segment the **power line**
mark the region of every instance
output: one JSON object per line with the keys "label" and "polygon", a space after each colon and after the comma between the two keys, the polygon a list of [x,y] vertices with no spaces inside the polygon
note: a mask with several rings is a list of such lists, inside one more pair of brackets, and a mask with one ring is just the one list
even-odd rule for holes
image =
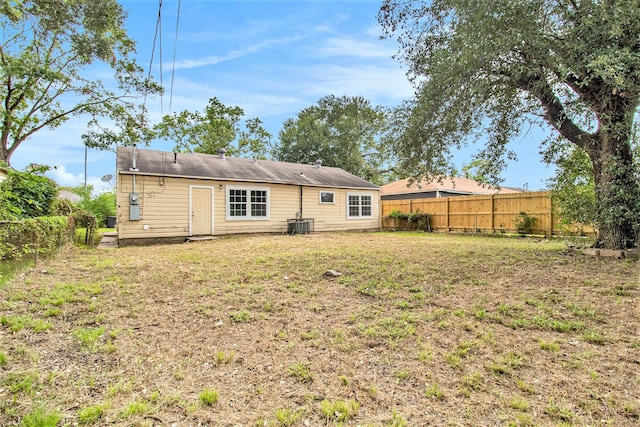
{"label": "power line", "polygon": [[[159,0],[158,15],[156,23],[156,28],[153,41],[151,56],[148,74],[147,80],[151,80],[151,75],[156,45],[159,33],[161,38],[161,20],[162,4],[162,0]],[[146,101],[147,95],[145,91],[144,101],[143,102],[143,106],[146,105]],[[161,81],[161,87],[162,85],[162,67],[161,69],[160,79]],[[162,113],[162,92],[161,94],[161,115]]]}
{"label": "power line", "polygon": [[176,28],[174,46],[173,60],[172,69],[171,81],[170,94],[169,108],[169,112],[171,112],[172,106],[172,98],[173,94],[174,80],[176,60],[177,45],[178,37],[178,33],[180,14],[181,0],[178,0],[178,8],[176,22]]}
{"label": "power line", "polygon": [[[163,54],[162,41],[163,37],[162,36],[162,15],[161,11],[162,7],[162,0],[159,0],[159,13],[158,17],[159,39],[159,58],[160,86],[164,89],[163,82],[163,59],[162,52]],[[161,93],[161,116],[163,116],[163,96]]]}

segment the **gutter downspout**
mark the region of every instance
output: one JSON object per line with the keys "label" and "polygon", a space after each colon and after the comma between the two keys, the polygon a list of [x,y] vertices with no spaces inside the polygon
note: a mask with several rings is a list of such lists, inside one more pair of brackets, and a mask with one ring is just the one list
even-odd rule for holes
{"label": "gutter downspout", "polygon": [[302,218],[303,206],[303,187],[301,184],[299,187],[299,208],[300,218]]}

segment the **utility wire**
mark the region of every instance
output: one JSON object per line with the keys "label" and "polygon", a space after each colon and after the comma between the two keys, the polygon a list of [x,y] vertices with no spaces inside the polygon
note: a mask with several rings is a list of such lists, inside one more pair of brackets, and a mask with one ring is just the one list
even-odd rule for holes
{"label": "utility wire", "polygon": [[[159,0],[158,17],[157,16],[156,28],[154,37],[153,42],[150,62],[148,74],[147,80],[151,80],[151,75],[154,57],[155,52],[156,44],[160,30],[161,20],[162,0]],[[143,106],[147,105],[146,104],[147,94],[145,91],[144,101],[143,102]],[[162,92],[161,94],[161,111],[162,109]]]}
{"label": "utility wire", "polygon": [[181,0],[178,0],[178,6],[176,22],[176,28],[174,46],[173,59],[171,79],[170,92],[169,109],[170,113],[172,109],[172,101],[174,82],[175,71],[176,59],[177,45],[178,37],[178,33],[180,14]]}
{"label": "utility wire", "polygon": [[[159,0],[159,13],[158,17],[159,39],[159,58],[160,82],[160,86],[164,88],[163,83],[163,59],[162,52],[163,54],[162,43],[162,9],[162,0]],[[161,116],[163,116],[163,97],[161,93]]]}

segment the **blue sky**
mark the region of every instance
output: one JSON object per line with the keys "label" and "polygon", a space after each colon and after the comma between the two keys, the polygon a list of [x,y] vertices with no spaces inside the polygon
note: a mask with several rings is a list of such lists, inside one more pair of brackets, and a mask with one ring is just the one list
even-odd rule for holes
{"label": "blue sky", "polygon": [[[414,94],[402,65],[391,57],[398,51],[394,40],[381,40],[376,18],[381,0],[345,0],[339,1],[305,0],[275,1],[181,0],[177,44],[175,39],[178,2],[163,0],[162,5],[162,53],[157,40],[151,70],[152,77],[165,85],[165,96],[146,101],[154,123],[164,114],[185,110],[202,111],[210,98],[216,97],[225,105],[242,107],[246,118],[259,117],[276,140],[283,121],[328,95],[364,96],[375,105],[396,106]],[[74,117],[60,128],[35,135],[18,149],[12,159],[12,165],[20,170],[32,162],[57,167],[48,174],[62,185],[78,185],[84,182],[84,148],[80,136],[86,130],[87,117]],[[503,175],[505,186],[542,189],[553,171],[543,164],[538,153],[538,142],[544,137],[540,131],[530,131],[511,145],[520,157],[517,163],[511,162]],[[158,14],[158,0],[124,0],[120,3],[130,12],[126,25],[129,36],[137,42],[138,62],[148,72],[152,57],[152,49]],[[115,154],[107,151],[88,150],[88,183],[99,189],[110,187],[99,178],[115,173]],[[473,147],[456,155],[456,165],[460,168],[471,161]],[[172,144],[159,142],[151,145],[152,149],[171,150]],[[160,55],[162,55],[162,73],[160,73]],[[174,75],[171,89],[172,69]]]}

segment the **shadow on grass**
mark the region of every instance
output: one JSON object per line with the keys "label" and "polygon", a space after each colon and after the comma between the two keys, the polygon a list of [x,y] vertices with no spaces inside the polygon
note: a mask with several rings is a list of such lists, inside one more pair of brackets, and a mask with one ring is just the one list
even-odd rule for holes
{"label": "shadow on grass", "polygon": [[33,266],[35,262],[33,257],[24,257],[18,260],[4,260],[0,261],[0,287],[2,287],[17,274],[22,271],[27,269]]}

